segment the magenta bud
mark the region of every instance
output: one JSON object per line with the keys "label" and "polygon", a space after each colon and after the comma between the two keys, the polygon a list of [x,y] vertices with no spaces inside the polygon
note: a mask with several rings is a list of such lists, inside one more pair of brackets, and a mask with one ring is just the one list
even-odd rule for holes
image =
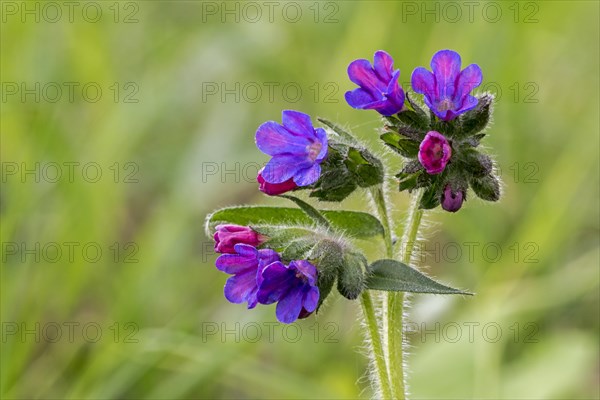
{"label": "magenta bud", "polygon": [[280,183],[270,183],[266,182],[262,175],[264,168],[259,171],[257,178],[257,182],[259,183],[259,190],[265,194],[273,196],[285,193],[294,189],[298,187],[292,178],[284,182]]}
{"label": "magenta bud", "polygon": [[454,212],[458,211],[461,207],[464,200],[464,190],[453,190],[450,184],[447,184],[442,195],[441,204],[443,209],[449,212]]}
{"label": "magenta bud", "polygon": [[229,225],[219,225],[216,227],[216,231],[214,235],[215,245],[215,252],[222,253],[232,254],[236,253],[233,247],[237,244],[247,244],[255,247],[261,244],[265,241],[265,237],[248,227],[228,224]]}
{"label": "magenta bud", "polygon": [[421,143],[419,148],[418,157],[419,161],[423,166],[428,174],[432,175],[441,173],[445,168],[451,156],[452,152],[451,146],[445,137],[437,131],[429,131]]}
{"label": "magenta bud", "polygon": [[314,311],[309,312],[303,307],[299,315],[298,319],[303,319],[307,318],[312,315]]}

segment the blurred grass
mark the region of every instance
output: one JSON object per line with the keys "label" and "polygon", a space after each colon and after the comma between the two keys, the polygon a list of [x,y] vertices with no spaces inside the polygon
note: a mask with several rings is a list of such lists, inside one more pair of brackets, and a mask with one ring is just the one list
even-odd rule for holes
{"label": "blurred grass", "polygon": [[[479,63],[485,79],[501,89],[492,130],[485,143],[495,154],[505,183],[503,200],[496,206],[470,200],[459,214],[430,213],[425,262],[431,273],[442,280],[477,292],[474,299],[415,296],[409,319],[431,330],[440,322],[440,341],[433,334],[411,334],[410,383],[413,398],[599,398],[599,104],[599,3],[586,1],[500,2],[503,17],[496,23],[487,22],[480,12],[487,3],[478,3],[472,24],[463,5],[459,22],[407,14],[407,5],[435,7],[433,2],[318,2],[319,22],[314,22],[314,2],[299,3],[304,17],[297,23],[286,22],[278,8],[271,23],[265,14],[256,24],[206,15],[202,1],[141,1],[134,16],[138,23],[114,23],[110,3],[99,2],[104,16],[97,24],[84,21],[77,12],[73,24],[64,17],[56,24],[7,14],[4,1],[0,43],[0,79],[4,83],[97,82],[104,91],[98,103],[85,102],[76,90],[73,103],[64,96],[56,103],[9,95],[1,104],[1,154],[3,166],[75,162],[100,164],[104,176],[96,183],[89,183],[76,174],[74,181],[35,182],[33,176],[3,175],[0,199],[2,247],[2,319],[1,392],[3,398],[353,398],[369,393],[363,357],[355,352],[362,346],[356,305],[336,297],[318,318],[300,322],[301,339],[294,343],[278,325],[269,341],[267,323],[275,321],[273,310],[267,306],[249,312],[222,299],[224,276],[213,269],[214,257],[202,230],[205,214],[218,207],[249,202],[276,203],[258,196],[249,165],[267,160],[253,145],[254,130],[262,121],[280,118],[280,109],[292,108],[345,123],[366,141],[375,142],[376,114],[350,110],[342,94],[351,87],[344,70],[354,58],[370,58],[376,49],[387,49],[395,58],[403,83],[441,47],[459,50],[465,63]],[[71,263],[65,254],[55,264],[31,255],[8,256],[7,243],[39,244],[99,242],[104,254],[98,263],[87,262],[78,251]],[[207,95],[203,82],[233,86],[256,82],[265,90],[255,103],[230,95]],[[136,242],[138,263],[113,262],[109,245]],[[238,321],[245,328],[260,324],[262,336],[259,341],[236,340],[234,333],[221,339],[222,327],[235,331]],[[55,343],[22,332],[22,327],[39,332],[53,322],[63,326],[63,337]],[[113,182],[112,164],[118,163],[121,174],[129,161],[138,166],[137,183]],[[102,336],[95,344],[83,337],[80,328],[90,321],[100,325]],[[486,340],[481,328],[493,322],[503,329],[498,341]],[[283,85],[292,82],[304,91],[296,103],[282,93]],[[394,195],[395,217],[401,219],[408,203],[406,194]],[[138,85],[137,103],[123,103],[127,81]],[[503,251],[496,261],[492,247],[486,255],[481,248],[492,242]],[[535,24],[522,21],[533,9],[528,4],[538,5]],[[79,323],[72,342],[63,323]],[[463,254],[453,263],[450,249],[458,242]],[[114,102],[110,85],[120,83],[120,101]],[[463,327],[460,339],[453,343],[452,325]],[[279,83],[270,100],[264,82]],[[464,243],[479,242],[472,260]],[[135,9],[122,2],[119,20]],[[233,169],[239,163],[238,173],[220,176],[223,167]],[[347,207],[360,207],[360,196],[347,200]],[[335,10],[335,23],[322,23],[326,15]],[[219,334],[207,335],[211,323],[219,326]],[[12,323],[18,323],[18,334],[8,334]],[[535,327],[534,343],[524,340]],[[534,263],[524,262],[535,248]],[[470,341],[467,323],[476,329]],[[514,23],[514,3],[521,12]],[[140,330],[125,330],[130,321]],[[133,331],[135,344],[124,340]],[[219,174],[206,175],[215,164]]]}

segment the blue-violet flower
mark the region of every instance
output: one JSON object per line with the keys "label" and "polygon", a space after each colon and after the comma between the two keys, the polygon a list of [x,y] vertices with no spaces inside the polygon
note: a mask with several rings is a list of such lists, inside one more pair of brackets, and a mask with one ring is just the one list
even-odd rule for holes
{"label": "blue-violet flower", "polygon": [[314,128],[309,115],[296,111],[287,110],[282,112],[282,125],[272,121],[265,122],[258,129],[256,133],[256,145],[264,153],[272,157],[263,170],[261,175],[265,182],[271,184],[277,184],[284,183],[290,179],[298,186],[307,186],[317,181],[321,173],[320,163],[324,160],[327,154],[328,142],[325,130],[321,128]]}
{"label": "blue-violet flower", "polygon": [[317,270],[315,266],[306,260],[291,261],[288,267],[280,262],[275,262],[268,265],[263,269],[258,278],[259,288],[257,295],[258,301],[262,304],[270,304],[278,301],[276,309],[276,315],[278,320],[283,323],[291,323],[300,317],[304,317],[316,310],[318,303],[320,294],[317,285]]}
{"label": "blue-violet flower", "polygon": [[418,155],[419,162],[423,165],[427,173],[432,175],[441,173],[445,168],[451,156],[452,152],[451,146],[445,137],[437,131],[429,131],[420,145]]}
{"label": "blue-violet flower", "polygon": [[412,87],[415,92],[425,95],[425,103],[440,119],[448,121],[465,112],[472,109],[477,105],[478,100],[469,93],[482,82],[482,73],[480,67],[476,64],[471,64],[461,71],[461,59],[459,54],[451,50],[441,50],[434,55],[431,62],[432,73],[421,66],[413,71],[411,81]]}
{"label": "blue-violet flower", "polygon": [[380,51],[375,52],[373,66],[367,59],[359,59],[350,63],[348,67],[348,73],[350,80],[359,86],[359,88],[346,92],[345,99],[350,106],[356,109],[373,109],[385,116],[390,116],[400,111],[404,105],[405,95],[398,82],[400,71],[393,69],[393,59],[386,51]]}
{"label": "blue-violet flower", "polygon": [[216,268],[223,272],[234,275],[228,279],[224,288],[224,294],[227,300],[233,303],[240,303],[247,302],[249,310],[257,305],[257,293],[258,289],[257,278],[262,269],[272,263],[280,260],[279,254],[273,250],[269,249],[264,249],[258,250],[253,246],[245,244],[236,244],[234,247],[236,253],[232,254],[224,254],[217,258],[216,263]]}

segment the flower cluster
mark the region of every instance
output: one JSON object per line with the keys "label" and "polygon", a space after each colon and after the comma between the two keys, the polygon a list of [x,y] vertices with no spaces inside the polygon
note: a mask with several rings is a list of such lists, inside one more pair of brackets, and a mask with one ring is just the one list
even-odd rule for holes
{"label": "flower cluster", "polygon": [[[431,71],[421,67],[414,69],[411,79],[412,92],[405,91],[399,83],[400,70],[394,68],[394,59],[385,51],[376,51],[372,64],[366,59],[354,60],[348,67],[349,79],[359,87],[344,94],[348,104],[355,109],[375,110],[383,116],[384,126],[380,137],[383,143],[403,157],[405,166],[397,175],[400,191],[420,190],[420,208],[430,209],[440,206],[449,213],[458,211],[466,200],[469,187],[481,200],[496,201],[500,198],[500,185],[491,158],[478,149],[491,117],[493,98],[490,94],[472,95],[472,91],[482,83],[482,72],[478,65],[472,64],[461,70],[461,57],[451,49],[436,52],[431,61]],[[355,299],[367,288],[390,290],[390,279],[399,279],[393,290],[416,290],[405,281],[408,275],[423,284],[424,277],[415,277],[416,272],[407,266],[407,276],[398,277],[398,268],[389,269],[389,260],[379,265],[382,280],[371,279],[373,270],[365,257],[345,240],[348,230],[354,229],[355,235],[380,235],[385,229],[373,215],[362,213],[355,221],[335,230],[326,216],[303,200],[285,195],[301,208],[300,216],[294,213],[297,209],[268,208],[263,215],[251,210],[231,210],[219,223],[226,221],[231,224],[209,225],[214,229],[215,251],[221,254],[215,263],[219,270],[231,275],[225,284],[224,295],[231,303],[247,303],[248,308],[275,303],[277,320],[288,324],[317,310],[336,282],[338,293],[349,299]],[[385,176],[383,163],[351,134],[339,126],[321,118],[322,127],[315,127],[310,116],[298,111],[284,110],[281,123],[269,120],[258,127],[255,138],[257,148],[271,158],[256,176],[260,191],[272,197],[306,189],[311,197],[323,201],[340,202],[356,190],[365,189],[382,197]],[[460,293],[452,288],[436,286],[434,293]],[[373,218],[376,222],[362,233],[361,228]],[[415,93],[423,96],[421,104],[414,97]]]}
{"label": "flower cluster", "polygon": [[481,133],[488,125],[493,97],[487,93],[478,97],[471,95],[472,90],[482,84],[482,72],[478,65],[472,64],[461,70],[461,56],[452,50],[441,50],[433,56],[430,71],[422,67],[417,68],[412,72],[411,83],[413,92],[424,95],[424,102],[431,112],[427,113],[397,85],[399,70],[393,71],[393,60],[386,52],[376,51],[373,66],[366,60],[358,60],[350,64],[348,73],[351,80],[359,85],[358,89],[345,93],[348,104],[355,108],[373,108],[386,117],[386,124],[381,137],[384,143],[407,159],[403,170],[398,174],[400,191],[423,188],[421,207],[427,210],[441,205],[445,211],[456,212],[461,208],[470,186],[479,198],[490,201],[497,201],[500,196],[500,184],[494,173],[491,158],[476,149],[485,135]]}
{"label": "flower cluster", "polygon": [[228,279],[225,285],[224,292],[226,299],[233,303],[246,303],[249,309],[253,308],[258,304],[271,304],[277,302],[276,313],[277,319],[283,323],[291,323],[297,319],[306,317],[316,310],[319,300],[319,290],[317,286],[317,268],[307,260],[295,260],[286,265],[281,262],[281,257],[276,251],[266,248],[258,249],[264,238],[249,227],[233,225],[218,225],[214,236],[216,244],[215,251],[223,254],[217,258],[216,265],[217,269],[233,276]]}

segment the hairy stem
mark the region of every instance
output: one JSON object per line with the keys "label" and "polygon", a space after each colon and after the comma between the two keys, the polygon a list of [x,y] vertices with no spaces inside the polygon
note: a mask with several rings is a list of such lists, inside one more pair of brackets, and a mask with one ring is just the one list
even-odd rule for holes
{"label": "hairy stem", "polygon": [[[393,396],[396,399],[405,399],[405,380],[403,368],[404,367],[403,334],[403,324],[404,292],[389,292],[387,299],[387,326],[388,330],[387,337],[387,351],[389,366],[389,372]],[[413,249],[417,238],[423,212],[419,207],[422,191],[418,191],[413,197],[401,242],[400,258],[403,263],[409,265],[411,261]]]}
{"label": "hairy stem", "polygon": [[361,293],[361,303],[370,339],[371,353],[373,358],[375,370],[375,374],[374,378],[383,398],[386,399],[391,399],[392,395],[384,351],[374,307],[370,292],[366,290]]}
{"label": "hairy stem", "polygon": [[[404,366],[402,358],[402,351],[396,354],[398,328],[402,333],[402,307],[400,306],[399,315],[397,307],[392,308],[390,305],[395,305],[398,297],[401,306],[403,293],[386,292],[384,296],[383,322],[382,325],[384,344],[387,348],[385,353],[391,391],[391,396],[386,398],[393,399],[404,399]],[[386,252],[385,256],[390,259],[394,258],[394,251],[392,239],[392,230],[390,226],[390,219],[387,207],[385,194],[382,186],[378,186],[370,191],[383,227]],[[400,349],[402,346],[402,337],[400,337]]]}
{"label": "hairy stem", "polygon": [[409,212],[409,213],[402,239],[402,244],[400,256],[402,262],[408,265],[411,261],[412,255],[423,215],[424,211],[419,207],[422,195],[422,191],[418,191],[413,198]]}
{"label": "hairy stem", "polygon": [[[405,400],[405,389],[403,339],[403,318],[404,292],[386,292],[383,314],[383,344],[386,349],[384,353],[383,367],[387,366],[387,376],[390,392],[386,393],[382,388],[382,394],[385,399]],[[417,238],[423,212],[419,207],[422,191],[418,191],[414,195],[409,212],[401,242],[400,258],[403,263],[409,265],[411,261],[413,249]],[[394,259],[392,232],[385,194],[382,186],[377,186],[370,191],[377,209],[378,214],[384,229],[384,237],[386,248],[386,258]],[[378,336],[380,332],[376,325],[374,329]],[[382,367],[378,365],[378,370]]]}
{"label": "hairy stem", "polygon": [[386,257],[393,258],[393,248],[389,218],[385,195],[382,186],[378,186],[370,190],[374,202],[376,206],[379,217],[384,229],[384,237],[386,249]]}

